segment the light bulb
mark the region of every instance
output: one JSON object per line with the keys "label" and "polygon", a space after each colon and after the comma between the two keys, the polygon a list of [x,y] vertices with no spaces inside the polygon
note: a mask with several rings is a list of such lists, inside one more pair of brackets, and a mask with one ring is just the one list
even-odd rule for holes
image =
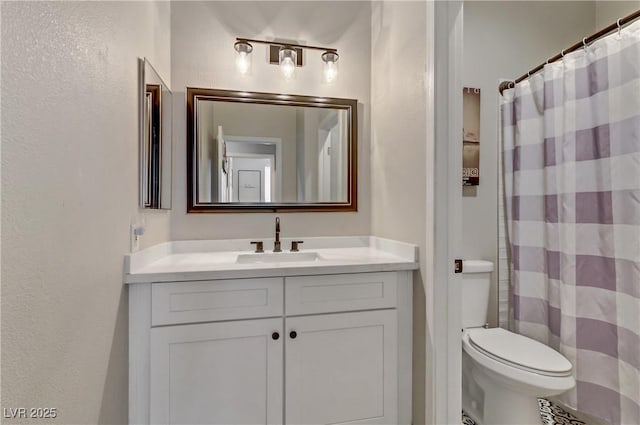
{"label": "light bulb", "polygon": [[327,51],[322,54],[322,59],[324,63],[323,71],[324,77],[325,82],[330,83],[334,82],[337,78],[338,74],[338,67],[337,63],[339,55],[334,51]]}
{"label": "light bulb", "polygon": [[289,80],[293,77],[295,70],[297,58],[297,52],[292,48],[286,47],[281,47],[279,52],[280,66],[281,71],[285,79]]}
{"label": "light bulb", "polygon": [[234,47],[237,53],[236,60],[236,68],[238,72],[242,75],[246,75],[249,71],[251,67],[251,53],[253,49],[252,45],[246,41],[240,40],[235,43]]}
{"label": "light bulb", "polygon": [[248,73],[251,64],[250,57],[246,52],[238,52],[238,54],[236,58],[236,67],[238,71],[241,75],[245,75]]}
{"label": "light bulb", "polygon": [[283,75],[286,79],[290,79],[293,75],[294,74],[295,66],[292,59],[288,57],[284,59],[283,59],[281,63],[280,64],[281,71]]}
{"label": "light bulb", "polygon": [[325,64],[324,69],[324,76],[326,83],[330,83],[336,80],[338,72],[337,67],[335,63],[330,62]]}

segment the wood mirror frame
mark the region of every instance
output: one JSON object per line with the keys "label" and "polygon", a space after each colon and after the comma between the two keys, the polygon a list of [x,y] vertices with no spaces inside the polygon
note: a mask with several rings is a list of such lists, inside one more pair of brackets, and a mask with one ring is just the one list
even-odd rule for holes
{"label": "wood mirror frame", "polygon": [[[357,157],[358,143],[357,100],[351,99],[320,97],[254,92],[234,91],[187,87],[187,213],[282,212],[357,212]],[[196,162],[197,124],[197,100],[263,104],[272,105],[329,108],[345,110],[348,114],[347,125],[347,133],[349,137],[347,151],[347,202],[278,202],[258,203],[236,202],[215,202],[199,203],[197,199],[198,187],[198,171]]]}

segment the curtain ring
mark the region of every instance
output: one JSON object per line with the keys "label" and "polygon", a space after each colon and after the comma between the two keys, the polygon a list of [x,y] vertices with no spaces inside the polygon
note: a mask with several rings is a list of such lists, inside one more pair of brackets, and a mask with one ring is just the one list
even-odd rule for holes
{"label": "curtain ring", "polygon": [[511,81],[509,82],[507,87],[510,88],[514,88],[515,86],[515,82]]}
{"label": "curtain ring", "polygon": [[560,55],[561,53],[561,57],[564,57],[565,55],[564,51],[566,50],[564,49],[562,49]]}
{"label": "curtain ring", "polygon": [[618,30],[618,36],[622,35],[621,34],[621,25],[620,20],[622,19],[618,18],[616,22]]}
{"label": "curtain ring", "polygon": [[584,37],[583,40],[583,45],[586,50],[587,47],[587,41],[586,43],[587,37]]}

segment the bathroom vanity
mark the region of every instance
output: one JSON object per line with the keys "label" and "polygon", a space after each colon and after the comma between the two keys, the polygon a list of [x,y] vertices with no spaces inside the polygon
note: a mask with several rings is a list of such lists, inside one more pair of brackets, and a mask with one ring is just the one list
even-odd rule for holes
{"label": "bathroom vanity", "polygon": [[163,423],[252,424],[411,424],[412,274],[417,267],[417,246],[371,237],[337,237],[333,238],[304,238],[304,250],[289,252],[290,239],[282,239],[283,253],[270,253],[270,241],[265,240],[265,253],[253,253],[249,240],[168,242],[127,256],[125,262],[125,282],[129,288],[129,422],[133,424]]}

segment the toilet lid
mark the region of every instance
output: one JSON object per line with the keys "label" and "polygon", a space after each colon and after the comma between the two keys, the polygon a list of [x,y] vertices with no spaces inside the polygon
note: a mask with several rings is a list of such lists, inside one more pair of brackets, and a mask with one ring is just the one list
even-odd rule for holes
{"label": "toilet lid", "polygon": [[572,369],[572,364],[563,355],[551,348],[533,339],[513,333],[501,328],[493,328],[491,329],[473,329],[468,331],[470,343],[477,349],[500,361],[506,362],[520,368],[547,375],[568,375]]}

